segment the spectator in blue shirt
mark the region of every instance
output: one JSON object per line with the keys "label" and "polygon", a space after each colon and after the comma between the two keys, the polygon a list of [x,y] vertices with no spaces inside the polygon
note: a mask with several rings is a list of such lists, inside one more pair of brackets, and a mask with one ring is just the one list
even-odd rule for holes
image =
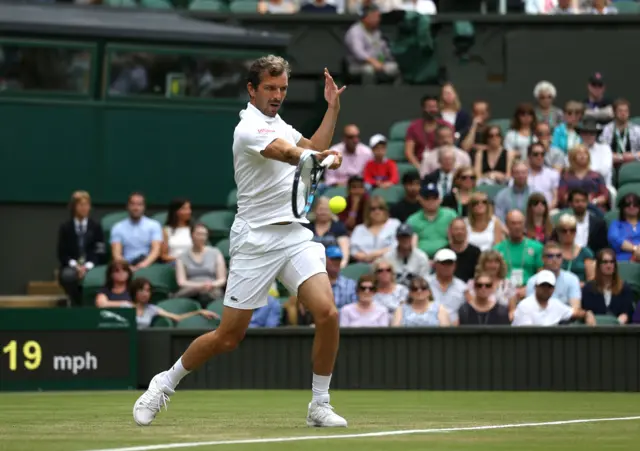
{"label": "spectator in blue shirt", "polygon": [[[551,296],[574,308],[581,308],[582,293],[579,279],[575,274],[561,269],[563,258],[561,249],[558,242],[548,241],[543,250],[543,261],[544,269],[551,271],[556,276],[556,281],[554,291]],[[532,296],[535,292],[536,275],[529,279],[527,286],[527,296]]]}
{"label": "spectator in blue shirt", "polygon": [[268,296],[268,300],[267,305],[254,310],[249,326],[250,328],[267,327],[277,327],[280,325],[281,317],[281,307],[279,301],[271,296]]}
{"label": "spectator in blue shirt", "polygon": [[117,223],[112,229],[110,241],[114,260],[124,259],[130,264],[133,271],[150,266],[159,259],[163,239],[162,228],[159,222],[145,216],[145,199],[141,193],[134,192],[129,197],[127,209],[130,217]]}
{"label": "spectator in blue shirt", "polygon": [[640,197],[634,193],[628,193],[618,201],[619,215],[619,219],[612,221],[609,227],[608,236],[609,242],[611,246],[616,253],[616,258],[618,262],[623,261],[636,261],[640,260],[640,230],[637,226],[640,218]]}
{"label": "spectator in blue shirt", "polygon": [[339,309],[345,305],[352,303],[356,301],[356,282],[341,275],[340,272],[340,266],[343,256],[341,249],[337,246],[330,246],[326,248],[326,268],[333,290],[336,307]]}

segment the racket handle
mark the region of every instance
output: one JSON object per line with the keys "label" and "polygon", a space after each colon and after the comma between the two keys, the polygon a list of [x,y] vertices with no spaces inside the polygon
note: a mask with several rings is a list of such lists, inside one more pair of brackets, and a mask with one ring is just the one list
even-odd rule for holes
{"label": "racket handle", "polygon": [[335,160],[335,156],[333,155],[329,155],[321,162],[321,166],[325,167],[329,167],[333,164]]}

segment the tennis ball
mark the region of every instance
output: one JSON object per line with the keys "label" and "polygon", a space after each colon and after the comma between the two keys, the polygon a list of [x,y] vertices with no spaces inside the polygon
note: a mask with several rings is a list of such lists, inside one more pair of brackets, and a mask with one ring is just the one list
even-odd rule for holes
{"label": "tennis ball", "polygon": [[339,214],[340,213],[346,208],[347,204],[347,203],[344,197],[340,196],[335,196],[330,199],[329,203],[329,207],[331,211],[335,214]]}

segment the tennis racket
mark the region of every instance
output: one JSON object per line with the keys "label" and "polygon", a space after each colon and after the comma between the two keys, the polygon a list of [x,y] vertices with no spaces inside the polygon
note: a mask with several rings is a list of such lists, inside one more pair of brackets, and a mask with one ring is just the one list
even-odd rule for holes
{"label": "tennis racket", "polygon": [[325,169],[331,166],[335,160],[335,155],[330,155],[320,162],[312,152],[302,156],[297,166],[293,181],[292,202],[292,207],[293,213],[296,218],[305,218],[311,209],[314,201],[316,191]]}

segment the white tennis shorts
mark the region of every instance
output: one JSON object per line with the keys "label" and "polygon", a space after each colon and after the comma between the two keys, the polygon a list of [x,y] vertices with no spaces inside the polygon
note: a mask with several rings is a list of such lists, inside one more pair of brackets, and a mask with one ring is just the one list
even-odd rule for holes
{"label": "white tennis shorts", "polygon": [[312,240],[313,234],[310,230],[295,222],[287,225],[269,225],[252,229],[245,221],[236,218],[232,226],[230,236],[230,268],[224,300],[224,305],[234,308],[250,310],[259,308],[267,304],[268,292],[275,279],[279,279],[292,294],[297,294],[300,285],[315,274],[326,272],[326,259],[324,246]]}

